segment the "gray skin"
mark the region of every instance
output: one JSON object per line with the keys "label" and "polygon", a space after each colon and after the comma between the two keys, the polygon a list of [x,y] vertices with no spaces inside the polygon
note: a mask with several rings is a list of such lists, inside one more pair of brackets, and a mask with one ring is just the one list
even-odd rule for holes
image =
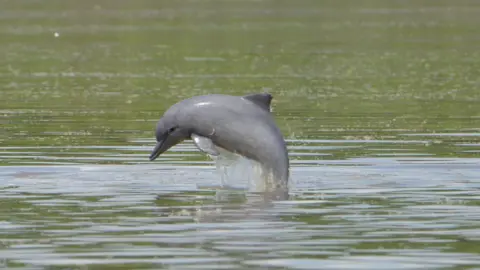
{"label": "gray skin", "polygon": [[192,138],[196,146],[202,151],[214,156],[219,154],[217,146],[229,151],[243,156],[258,162],[273,175],[274,193],[280,191],[288,195],[289,162],[286,144],[282,135],[275,123],[270,111],[271,95],[267,93],[247,95],[243,97],[217,94],[198,96],[183,100],[170,107],[159,121],[156,130],[157,143],[150,156],[150,161],[155,159],[170,148],[186,139]]}

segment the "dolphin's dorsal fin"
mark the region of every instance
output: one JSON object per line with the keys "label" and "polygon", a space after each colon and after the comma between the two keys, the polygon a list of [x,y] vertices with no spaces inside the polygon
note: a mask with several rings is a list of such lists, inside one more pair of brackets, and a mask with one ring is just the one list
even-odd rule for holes
{"label": "dolphin's dorsal fin", "polygon": [[263,93],[259,94],[252,94],[244,96],[242,97],[252,102],[258,106],[270,112],[270,107],[271,101],[273,97],[268,93]]}

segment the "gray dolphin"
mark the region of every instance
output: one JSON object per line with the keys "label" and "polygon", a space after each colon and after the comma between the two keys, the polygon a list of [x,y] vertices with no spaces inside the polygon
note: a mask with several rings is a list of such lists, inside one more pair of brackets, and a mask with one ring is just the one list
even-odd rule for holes
{"label": "gray dolphin", "polygon": [[216,94],[197,96],[183,100],[171,106],[157,123],[156,132],[157,143],[150,156],[152,161],[170,148],[186,139],[191,138],[200,151],[215,156],[219,156],[221,148],[240,155],[258,162],[271,178],[266,183],[267,191],[278,192],[284,192],[288,197],[289,160],[285,141],[270,112],[271,95],[266,93],[236,96]]}

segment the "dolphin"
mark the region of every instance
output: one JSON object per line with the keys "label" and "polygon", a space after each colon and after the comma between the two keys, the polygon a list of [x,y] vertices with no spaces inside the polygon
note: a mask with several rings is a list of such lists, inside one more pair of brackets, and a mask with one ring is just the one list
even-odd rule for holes
{"label": "dolphin", "polygon": [[187,139],[191,138],[199,150],[209,155],[216,157],[224,150],[234,153],[258,162],[262,168],[262,173],[267,182],[265,192],[281,192],[282,197],[288,196],[289,160],[285,141],[271,114],[270,105],[273,97],[268,92],[243,96],[215,94],[196,96],[183,100],[171,106],[164,114],[158,122],[156,128],[156,144],[149,158],[152,161],[173,146]]}

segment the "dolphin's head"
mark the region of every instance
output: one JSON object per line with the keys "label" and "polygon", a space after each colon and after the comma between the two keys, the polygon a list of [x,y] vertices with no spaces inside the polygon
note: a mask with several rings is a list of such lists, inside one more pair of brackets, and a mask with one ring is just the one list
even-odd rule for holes
{"label": "dolphin's head", "polygon": [[181,126],[174,115],[166,113],[159,121],[156,128],[156,138],[157,142],[149,158],[152,161],[156,159],[160,155],[175,145],[181,142],[189,137],[191,132],[188,129]]}

